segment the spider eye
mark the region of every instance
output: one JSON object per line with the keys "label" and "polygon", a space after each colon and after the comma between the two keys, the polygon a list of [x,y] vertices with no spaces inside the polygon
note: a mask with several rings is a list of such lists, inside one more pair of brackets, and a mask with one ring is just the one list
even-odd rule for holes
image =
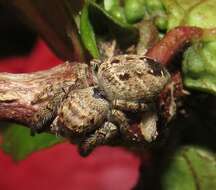
{"label": "spider eye", "polygon": [[94,87],[93,90],[93,97],[98,98],[106,99],[105,98],[104,92],[97,87]]}
{"label": "spider eye", "polygon": [[164,67],[158,62],[152,59],[148,58],[146,58],[146,60],[150,69],[149,73],[155,76],[162,76],[164,72],[165,74],[166,72],[166,71]]}

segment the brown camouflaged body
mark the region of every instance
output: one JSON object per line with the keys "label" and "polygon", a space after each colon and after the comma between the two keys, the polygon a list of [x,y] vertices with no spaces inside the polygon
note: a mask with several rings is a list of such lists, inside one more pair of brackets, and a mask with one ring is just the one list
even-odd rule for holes
{"label": "brown camouflaged body", "polygon": [[123,55],[115,56],[102,63],[99,68],[97,75],[98,83],[99,87],[104,91],[107,97],[110,101],[117,99],[133,101],[136,100],[144,100],[148,101],[157,96],[167,83],[170,77],[168,72],[158,63],[144,56],[134,55]]}
{"label": "brown camouflaged body", "polygon": [[97,127],[100,127],[104,121],[107,117],[109,109],[109,105],[107,101],[98,96],[94,91],[94,87],[90,87],[88,88],[71,91],[68,96],[63,102],[60,107],[58,111],[58,115],[57,122],[59,126],[63,126],[67,128],[75,135],[75,134],[79,135],[83,133],[89,132],[93,130]]}
{"label": "brown camouflaged body", "polygon": [[[158,63],[143,56],[133,55],[119,55],[105,61],[100,65],[95,76],[99,87],[92,87],[71,91],[62,103],[58,111],[58,115],[55,121],[58,127],[65,127],[71,131],[73,135],[82,135],[86,133],[91,132],[101,127],[104,122],[107,121],[112,120],[113,115],[111,113],[114,108],[125,111],[144,111],[148,106],[148,102],[152,102],[154,98],[158,95],[168,81],[169,79],[169,73]],[[121,125],[123,121],[118,123]]]}

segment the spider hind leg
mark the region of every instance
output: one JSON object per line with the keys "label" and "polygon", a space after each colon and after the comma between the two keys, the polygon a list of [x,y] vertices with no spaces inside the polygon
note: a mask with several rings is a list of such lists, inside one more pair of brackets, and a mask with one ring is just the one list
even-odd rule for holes
{"label": "spider hind leg", "polygon": [[119,127],[120,132],[123,139],[128,142],[137,143],[144,143],[144,144],[153,142],[157,137],[158,135],[157,127],[157,123],[158,117],[156,112],[154,111],[150,111],[141,113],[140,118],[140,122],[138,123],[130,123],[130,121],[126,115],[125,114],[125,113],[119,110],[112,110],[112,121],[118,125]]}
{"label": "spider hind leg", "polygon": [[58,88],[52,86],[48,89],[47,89],[37,96],[35,100],[31,103],[34,104],[39,103],[44,101],[48,101],[48,103],[44,106],[42,107],[34,114],[31,127],[31,135],[33,136],[36,134],[34,133],[39,133],[45,130],[46,130],[46,128],[50,126],[57,115],[57,111],[60,104],[65,98],[69,92],[70,90],[71,89],[67,86],[65,85],[61,85],[57,87]]}
{"label": "spider hind leg", "polygon": [[132,101],[117,99],[116,99],[112,101],[112,107],[119,110],[125,111],[136,112],[145,111],[149,109],[149,104],[148,104],[145,102],[140,100],[138,101]]}
{"label": "spider hind leg", "polygon": [[108,143],[116,137],[119,133],[118,127],[112,123],[110,122],[105,122],[103,126],[94,132],[94,134],[92,135],[83,142],[80,144],[79,149],[80,155],[84,156],[88,156],[97,146],[102,145],[108,144]]}

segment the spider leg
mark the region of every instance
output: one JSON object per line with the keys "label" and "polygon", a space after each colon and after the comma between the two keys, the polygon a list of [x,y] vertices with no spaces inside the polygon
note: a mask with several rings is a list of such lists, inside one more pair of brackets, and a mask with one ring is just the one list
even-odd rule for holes
{"label": "spider leg", "polygon": [[112,106],[115,110],[116,109],[124,111],[136,112],[141,111],[147,111],[145,110],[149,109],[150,104],[146,104],[146,103],[140,100],[141,101],[130,101],[118,99],[114,99],[112,102]]}
{"label": "spider leg", "polygon": [[85,143],[81,143],[80,147],[79,148],[80,153],[82,156],[86,156],[90,154],[94,149],[95,148],[100,145],[108,144],[120,134],[119,131],[120,128],[116,126],[118,126],[121,125],[122,127],[129,124],[128,123],[127,119],[124,114],[124,113],[118,110],[113,110],[111,109],[107,119],[109,120],[103,124],[105,125],[102,126],[102,127],[95,131],[93,135],[92,135],[83,142]]}
{"label": "spider leg", "polygon": [[82,156],[87,156],[99,145],[103,145],[108,143],[113,139],[119,134],[119,131],[117,126],[110,122],[105,122],[103,126],[97,130],[96,130],[94,134],[85,140],[79,147],[79,151]]}
{"label": "spider leg", "polygon": [[143,113],[141,121],[138,125],[138,127],[140,130],[142,135],[145,140],[145,141],[149,142],[149,143],[153,141],[157,138],[158,134],[157,127],[158,116],[156,112],[152,111],[152,112]]}
{"label": "spider leg", "polygon": [[120,133],[123,140],[124,138],[125,142],[138,142],[143,141],[143,138],[138,127],[134,125],[130,125],[129,122],[129,120],[125,114],[125,113],[119,110],[114,110],[116,109],[112,110],[112,118],[113,122],[115,122],[119,127]]}
{"label": "spider leg", "polygon": [[[33,104],[39,103],[47,100],[48,98],[48,103],[37,111],[34,115],[33,117],[31,129],[31,135],[33,135],[37,132],[39,132],[50,125],[55,118],[57,114],[57,111],[58,107],[65,97],[66,97],[70,90],[69,86],[63,85],[57,88],[52,86],[48,89],[38,95],[32,103]],[[43,96],[47,95],[46,96],[46,97]]]}
{"label": "spider leg", "polygon": [[129,121],[126,116],[122,111],[118,110],[112,110],[113,122],[117,123],[118,127],[119,125],[120,132],[123,138],[127,141],[138,143],[142,143],[151,142],[155,140],[158,134],[157,129],[157,122],[158,118],[157,113],[153,111],[143,112],[142,114],[140,123],[136,124],[129,124]]}

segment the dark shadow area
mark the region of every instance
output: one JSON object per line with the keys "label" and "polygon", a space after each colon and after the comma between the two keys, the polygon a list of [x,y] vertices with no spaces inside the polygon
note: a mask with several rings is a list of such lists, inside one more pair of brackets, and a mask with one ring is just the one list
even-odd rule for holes
{"label": "dark shadow area", "polygon": [[0,25],[1,23],[0,30],[0,58],[3,58],[9,56],[25,55],[29,53],[34,45],[37,36],[36,32],[35,32],[22,22],[21,18],[17,15],[15,10],[10,6],[5,5],[0,3]]}
{"label": "dark shadow area", "polygon": [[191,96],[187,98],[184,104],[186,106],[185,108],[186,114],[183,115],[179,114],[175,120],[170,123],[169,128],[169,136],[165,143],[160,147],[152,152],[152,160],[151,164],[147,165],[143,163],[140,168],[140,175],[137,186],[133,190],[164,190],[162,183],[162,178],[165,173],[170,166],[170,162],[174,155],[181,147],[189,145],[205,148],[206,149],[215,152],[216,150],[215,135],[216,137],[216,97],[209,95],[192,92]]}

